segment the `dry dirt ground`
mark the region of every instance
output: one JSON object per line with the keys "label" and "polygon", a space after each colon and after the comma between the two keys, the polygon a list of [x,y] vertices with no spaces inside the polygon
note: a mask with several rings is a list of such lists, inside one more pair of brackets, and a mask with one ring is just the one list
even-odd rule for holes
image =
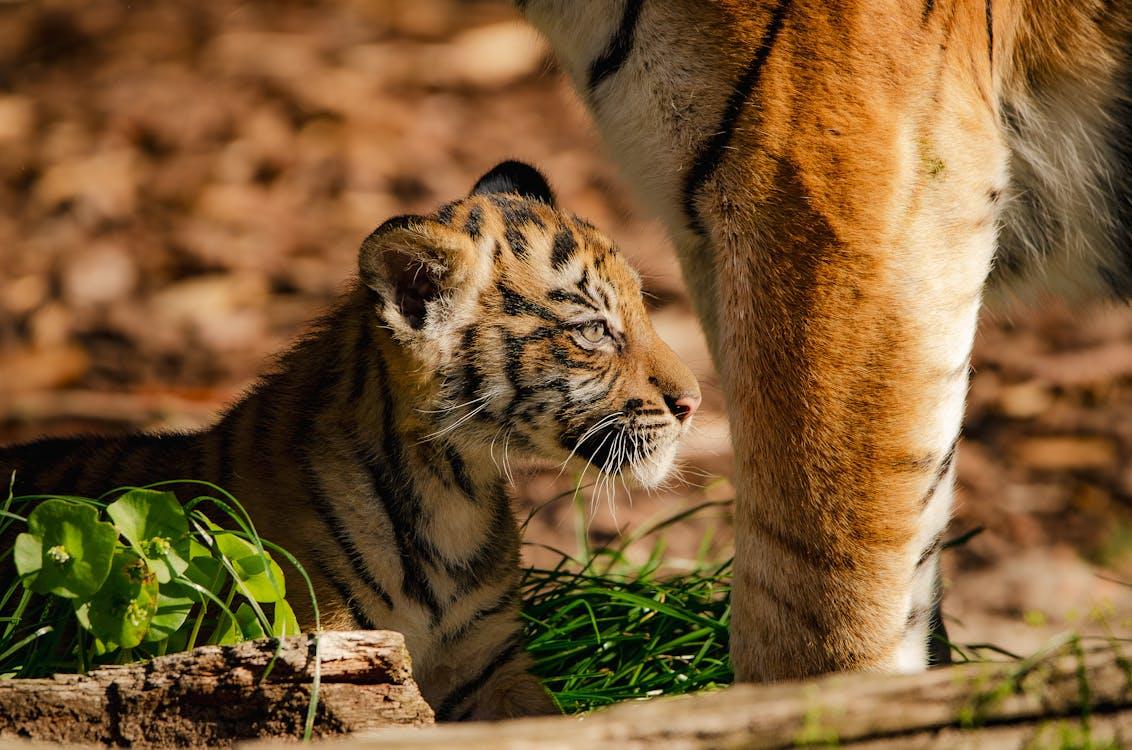
{"label": "dry dirt ground", "polygon": [[[587,117],[534,35],[519,24],[507,3],[445,0],[236,1],[128,3],[105,0],[0,1],[0,443],[84,429],[186,428],[202,425],[322,308],[351,273],[360,239],[387,216],[427,210],[466,191],[477,176],[503,157],[523,158],[543,167],[565,205],[611,233],[646,276],[658,329],[702,376],[707,407],[685,452],[686,481],[654,495],[617,496],[617,520],[602,506],[582,525],[569,498],[547,504],[531,520],[527,539],[574,552],[578,527],[599,543],[681,508],[730,497],[730,455],[720,393],[666,238],[639,210],[601,149]],[[981,525],[986,531],[947,556],[948,606],[956,638],[1028,651],[1069,626],[1132,632],[1132,589],[1113,581],[1132,576],[1132,313],[1127,307],[1073,309],[1045,303],[986,321],[977,346],[966,437],[960,453],[956,535]],[[701,553],[726,556],[730,542],[726,508],[715,508],[667,532],[668,561],[675,567]],[[517,502],[529,510],[568,489],[570,480],[543,470],[523,479]],[[554,556],[535,544],[527,558],[544,563]]]}

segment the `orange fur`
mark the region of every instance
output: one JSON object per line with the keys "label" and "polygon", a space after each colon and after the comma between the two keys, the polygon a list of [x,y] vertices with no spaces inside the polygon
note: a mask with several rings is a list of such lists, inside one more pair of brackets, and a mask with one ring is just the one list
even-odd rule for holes
{"label": "orange fur", "polygon": [[1016,1],[806,0],[624,0],[614,3],[526,0],[518,5],[545,34],[588,105],[607,144],[647,203],[667,221],[726,391],[737,461],[738,486],[732,653],[739,678],[771,680],[844,669],[916,671],[927,664],[928,626],[937,597],[937,552],[950,507],[954,451],[966,392],[968,358],[985,285],[997,256],[1002,286],[1049,272],[1074,288],[1126,296],[1132,287],[1128,242],[1132,237],[1132,127],[1117,114],[1128,107],[1132,14],[1129,3]]}

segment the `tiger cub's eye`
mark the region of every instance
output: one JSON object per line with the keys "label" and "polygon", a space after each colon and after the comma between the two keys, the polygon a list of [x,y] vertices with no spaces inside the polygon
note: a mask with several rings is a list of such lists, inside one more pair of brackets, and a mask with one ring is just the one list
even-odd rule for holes
{"label": "tiger cub's eye", "polygon": [[605,323],[601,321],[592,321],[581,326],[579,330],[582,337],[588,342],[592,344],[600,344],[608,335],[607,329]]}

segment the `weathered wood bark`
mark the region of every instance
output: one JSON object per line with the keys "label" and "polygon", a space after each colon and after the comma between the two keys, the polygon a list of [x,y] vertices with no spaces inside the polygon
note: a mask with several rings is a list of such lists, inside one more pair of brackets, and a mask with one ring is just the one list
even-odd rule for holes
{"label": "weathered wood bark", "polygon": [[22,737],[60,742],[139,747],[205,747],[229,745],[238,740],[261,737],[301,737],[308,706],[312,677],[317,663],[322,678],[314,732],[320,737],[393,725],[432,724],[433,715],[412,679],[410,659],[401,634],[381,631],[324,633],[316,650],[313,636],[289,637],[267,676],[277,642],[264,640],[223,647],[211,646],[158,658],[144,664],[99,668],[85,676],[60,675],[51,679],[0,681],[0,738]]}
{"label": "weathered wood bark", "polygon": [[[803,745],[895,749],[1118,747],[1132,746],[1132,666],[1114,643],[1082,654],[1071,649],[1035,662],[962,665],[912,676],[838,675],[808,682],[764,686],[742,685],[707,694],[621,705],[585,718],[546,718],[486,724],[449,725],[414,731],[392,729],[329,743],[328,748],[363,750],[394,747],[474,750],[619,748],[782,748]],[[269,744],[255,744],[256,750],[274,748]]]}

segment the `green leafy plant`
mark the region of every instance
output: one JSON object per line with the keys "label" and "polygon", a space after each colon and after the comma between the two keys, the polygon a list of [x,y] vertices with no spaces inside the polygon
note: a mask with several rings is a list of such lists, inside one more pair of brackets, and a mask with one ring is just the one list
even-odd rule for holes
{"label": "green leafy plant", "polygon": [[[36,677],[58,672],[84,672],[96,664],[122,663],[207,644],[230,644],[246,639],[299,634],[294,610],[286,599],[286,580],[273,554],[290,563],[304,579],[317,620],[317,607],[309,577],[292,554],[258,536],[250,517],[234,497],[211,484],[179,480],[141,488],[122,488],[98,499],[57,495],[9,496],[0,508],[0,568],[14,573],[0,597],[0,677]],[[203,487],[205,491],[182,504],[170,488]],[[216,518],[230,523],[231,528],[221,527]]]}

